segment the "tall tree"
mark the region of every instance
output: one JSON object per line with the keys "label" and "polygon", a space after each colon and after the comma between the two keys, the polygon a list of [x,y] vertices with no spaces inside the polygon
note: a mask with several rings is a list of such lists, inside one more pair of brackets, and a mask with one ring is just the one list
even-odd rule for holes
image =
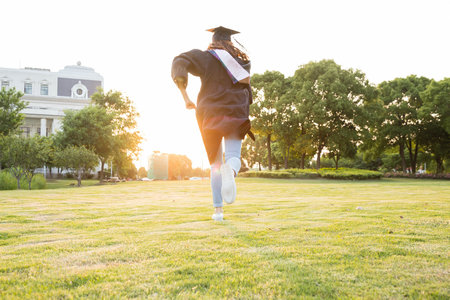
{"label": "tall tree", "polygon": [[282,155],[284,163],[284,168],[288,168],[288,164],[291,151],[300,134],[299,125],[299,120],[297,112],[295,106],[288,102],[282,100],[277,103],[276,107],[278,113],[275,119],[274,130],[274,134],[280,148]]}
{"label": "tall tree", "polygon": [[419,118],[422,122],[424,128],[421,143],[424,146],[425,150],[431,152],[436,163],[436,173],[440,173],[444,172],[444,160],[450,158],[450,78],[445,79],[437,82],[433,80],[428,86],[426,90],[421,93],[421,96],[423,100],[423,105],[419,110]]}
{"label": "tall tree", "polygon": [[287,90],[277,104],[277,109],[279,113],[277,115],[275,128],[278,137],[279,145],[283,150],[284,154],[285,168],[287,168],[289,154],[291,151],[296,155],[300,157],[300,168],[304,168],[307,153],[310,152],[312,140],[308,129],[308,118],[310,115],[301,104],[301,101],[297,97],[298,90],[297,89],[298,85],[294,86],[295,78],[287,78],[288,85]]}
{"label": "tall tree", "polygon": [[406,171],[405,149],[408,151],[410,164],[412,173],[416,173],[417,159],[421,138],[421,132],[423,132],[423,123],[419,117],[418,112],[423,102],[420,95],[427,87],[430,82],[428,78],[412,75],[405,78],[397,78],[391,81],[382,82],[379,86],[380,93],[380,97],[384,104],[385,112],[385,120],[381,127],[380,133],[385,139],[386,144],[392,146],[398,146],[399,150],[399,154],[402,160],[402,167],[404,174]]}
{"label": "tall tree", "polygon": [[0,135],[7,135],[17,130],[22,123],[24,118],[24,115],[20,113],[28,104],[28,103],[20,99],[24,94],[18,91],[13,88],[6,90],[5,88],[1,88],[0,93]]}
{"label": "tall tree", "polygon": [[105,108],[97,106],[88,106],[79,111],[67,111],[62,123],[62,130],[59,138],[63,147],[70,145],[80,146],[84,146],[88,149],[94,151],[99,157],[101,165],[100,180],[103,179],[104,164],[112,157],[115,150],[115,144],[116,140],[114,136],[115,127],[113,122],[114,116],[108,113]]}
{"label": "tall tree", "polygon": [[[311,62],[300,67],[294,74],[292,85],[295,95],[295,104],[299,113],[300,122],[306,129],[311,138],[317,154],[317,168],[320,168],[320,159],[322,152],[326,147],[335,152],[346,155],[352,153],[344,149],[353,148],[358,139],[358,131],[365,127],[359,124],[362,119],[362,111],[365,103],[373,100],[376,95],[375,88],[365,79],[365,75],[361,71],[351,69],[347,70],[343,69],[332,60],[323,60],[319,62]],[[353,139],[348,139],[350,135]],[[347,143],[352,143],[352,146]]]}
{"label": "tall tree", "polygon": [[[113,154],[115,161],[120,162],[130,161],[137,158],[140,151],[140,144],[143,138],[137,128],[137,119],[139,115],[131,100],[127,97],[123,96],[121,92],[115,91],[109,91],[105,93],[101,88],[97,92],[92,95],[92,100],[94,104],[100,107],[105,108],[108,114],[112,116],[112,123],[114,127],[114,134],[115,150]],[[125,169],[118,172],[125,174],[130,165],[129,162],[116,165]]]}
{"label": "tall tree", "polygon": [[252,119],[252,127],[255,132],[256,133],[266,138],[268,165],[269,170],[272,170],[272,161],[271,146],[272,136],[274,133],[274,129],[275,119],[277,115],[276,104],[287,90],[287,86],[285,78],[282,73],[275,71],[267,71],[263,74],[254,74],[251,79],[254,98],[254,102],[250,107],[250,115]]}

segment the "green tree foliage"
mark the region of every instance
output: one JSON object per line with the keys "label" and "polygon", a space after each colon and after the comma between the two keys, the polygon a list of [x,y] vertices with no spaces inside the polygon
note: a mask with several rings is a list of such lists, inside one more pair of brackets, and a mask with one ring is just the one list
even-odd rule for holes
{"label": "green tree foliage", "polygon": [[284,163],[284,168],[293,167],[304,168],[306,162],[315,152],[317,161],[310,163],[320,169],[322,153],[326,153],[327,165],[333,161],[336,169],[341,161],[345,165],[353,165],[363,168],[394,170],[399,168],[416,173],[417,166],[434,161],[437,173],[445,172],[450,153],[450,78],[438,82],[414,75],[383,82],[377,87],[371,85],[360,70],[346,70],[331,60],[323,60],[302,65],[291,78],[285,78],[279,71],[266,72],[262,75],[256,74],[252,77],[254,96],[254,103],[251,107],[252,126],[256,134],[265,139],[266,151],[260,150],[260,143],[243,142],[242,157],[251,165],[259,161],[261,156],[267,157],[267,164],[271,170],[273,163],[277,168]]}
{"label": "green tree foliage", "polygon": [[328,149],[338,165],[339,158],[355,154],[356,143],[360,140],[363,130],[367,129],[364,106],[367,102],[371,102],[376,97],[376,89],[370,85],[363,72],[343,69],[332,60],[323,60],[319,62],[312,62],[300,67],[295,73],[292,82],[292,90],[290,96],[297,109],[300,123],[308,134],[317,154],[317,167],[320,168],[320,158],[324,147]]}
{"label": "green tree foliage", "polygon": [[101,167],[100,180],[102,180],[104,167],[105,163],[112,157],[115,150],[116,141],[114,137],[115,126],[113,122],[114,116],[108,113],[104,107],[94,106],[88,106],[79,111],[66,111],[62,124],[62,131],[57,134],[60,135],[56,138],[62,146],[64,148],[70,145],[79,146],[79,147],[84,146],[98,155],[101,163]]}
{"label": "green tree foliage", "polygon": [[98,164],[99,159],[97,155],[93,151],[88,149],[83,146],[75,146],[71,145],[62,150],[54,153],[55,157],[56,164],[62,166],[62,167],[75,173],[77,178],[78,186],[79,188],[81,185],[82,175],[87,172],[93,170]]}
{"label": "green tree foliage", "polygon": [[424,104],[421,110],[421,117],[425,119],[431,120],[431,119],[444,129],[450,135],[450,78],[446,78],[438,82],[433,80],[431,82],[427,87],[426,90],[421,93],[421,97],[423,98]]}
{"label": "green tree foliage", "polygon": [[249,168],[252,168],[257,163],[260,171],[263,164],[264,166],[264,161],[267,161],[267,147],[266,145],[267,139],[257,134],[255,136],[255,141],[249,138],[247,138],[243,141],[241,149],[241,158],[245,160]]}
{"label": "green tree foliage", "polygon": [[444,172],[444,160],[450,158],[450,78],[447,78],[438,82],[433,80],[421,94],[423,101],[423,105],[419,110],[419,118],[423,125],[423,135],[422,144],[427,152],[431,152],[436,163],[436,173],[440,173]]}
{"label": "green tree foliage", "polygon": [[0,135],[8,135],[13,132],[15,132],[22,123],[24,118],[23,114],[19,113],[27,106],[27,102],[22,101],[21,98],[23,95],[21,92],[17,91],[13,88],[6,90],[5,88],[1,88],[0,93]]}
{"label": "green tree foliage", "polygon": [[140,151],[140,144],[142,141],[142,137],[140,133],[137,129],[137,119],[139,115],[131,100],[127,97],[123,96],[119,91],[108,91],[106,94],[101,88],[96,93],[92,95],[92,100],[95,105],[106,109],[107,113],[112,117],[112,122],[114,130],[114,149],[113,156],[117,166],[124,168],[124,170],[118,170],[118,173],[126,174],[131,167],[130,162],[134,159],[136,159]]}
{"label": "green tree foliage", "polygon": [[31,189],[31,183],[36,170],[39,168],[44,167],[45,162],[49,160],[49,156],[51,151],[51,141],[49,138],[43,137],[37,135],[33,137],[29,138],[14,135],[10,135],[1,139],[1,143],[3,164],[7,167],[12,175],[16,178],[18,189],[20,189],[20,181],[22,177],[25,177],[28,182],[29,189]]}
{"label": "green tree foliage", "polygon": [[63,147],[69,145],[84,146],[97,154],[100,160],[101,168],[99,180],[103,180],[104,167],[106,162],[112,161],[116,169],[116,173],[126,177],[131,169],[132,159],[137,157],[140,150],[139,146],[142,140],[140,133],[136,130],[138,114],[130,99],[124,96],[119,92],[110,91],[105,94],[101,89],[91,96],[94,105],[85,108],[77,112],[68,111],[63,121],[62,130],[56,138]]}
{"label": "green tree foliage", "polygon": [[294,103],[293,99],[289,97],[289,93],[285,94],[290,90],[290,80],[286,79],[283,84],[282,89],[280,89],[281,97],[275,104],[275,106],[277,113],[275,117],[274,127],[274,135],[279,145],[284,162],[284,167],[288,169],[288,163],[291,151],[296,141],[299,137],[301,133],[300,128],[300,124],[299,113]]}
{"label": "green tree foliage", "polygon": [[417,159],[420,143],[422,139],[421,134],[423,131],[423,124],[418,115],[419,110],[423,102],[420,94],[425,90],[430,82],[430,80],[424,77],[419,77],[412,75],[405,78],[397,78],[391,81],[382,82],[379,86],[380,93],[380,97],[383,102],[385,112],[383,116],[384,120],[381,124],[379,132],[381,137],[384,141],[385,145],[398,147],[400,157],[402,161],[402,169],[405,174],[406,171],[405,146],[408,151],[409,155],[410,166],[413,173],[416,171]]}
{"label": "green tree foliage", "polygon": [[299,133],[291,151],[290,166],[296,168],[305,169],[306,165],[311,159],[314,155],[315,151],[314,147],[312,145],[311,137],[305,130],[303,124],[300,124],[300,128]]}
{"label": "green tree foliage", "polygon": [[117,175],[117,176],[121,178],[125,178],[136,179],[137,174],[137,170],[135,166],[131,157],[126,155],[126,153],[122,152],[117,152],[113,157],[113,173]]}
{"label": "green tree foliage", "polygon": [[263,74],[254,74],[251,79],[254,98],[253,103],[250,107],[250,115],[252,119],[252,127],[255,132],[256,133],[266,138],[268,167],[271,171],[272,167],[271,142],[277,115],[276,103],[277,103],[287,90],[287,83],[283,74],[276,71],[267,71]]}

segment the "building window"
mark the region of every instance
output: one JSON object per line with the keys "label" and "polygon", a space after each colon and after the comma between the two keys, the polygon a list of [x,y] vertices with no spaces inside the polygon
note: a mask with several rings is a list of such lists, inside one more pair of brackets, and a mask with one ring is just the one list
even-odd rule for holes
{"label": "building window", "polygon": [[48,95],[48,84],[44,83],[41,84],[40,95]]}
{"label": "building window", "polygon": [[[45,136],[47,136],[48,138],[50,131],[51,133],[51,128],[46,128],[45,131]],[[37,129],[37,135],[41,136],[41,129],[39,126]]]}
{"label": "building window", "polygon": [[32,94],[32,83],[30,82],[25,82],[24,87],[24,93],[27,94]]}
{"label": "building window", "polygon": [[26,137],[30,137],[31,129],[30,127],[21,127],[22,135]]}
{"label": "building window", "polygon": [[72,87],[71,92],[71,97],[74,98],[83,99],[87,99],[88,97],[88,90],[86,86],[81,83],[81,81],[80,81]]}
{"label": "building window", "polygon": [[7,90],[9,87],[9,81],[7,80],[2,80],[1,83],[1,88],[5,88]]}

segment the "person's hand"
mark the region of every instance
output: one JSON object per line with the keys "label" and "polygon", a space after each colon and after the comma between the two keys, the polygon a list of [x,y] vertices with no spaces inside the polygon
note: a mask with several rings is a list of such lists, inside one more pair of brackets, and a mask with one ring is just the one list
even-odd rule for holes
{"label": "person's hand", "polygon": [[195,104],[191,101],[185,89],[183,88],[180,89],[180,90],[182,94],[183,98],[185,102],[185,105],[186,109],[194,109],[196,108]]}
{"label": "person's hand", "polygon": [[185,99],[185,103],[186,109],[195,109],[196,107],[196,105],[189,99]]}

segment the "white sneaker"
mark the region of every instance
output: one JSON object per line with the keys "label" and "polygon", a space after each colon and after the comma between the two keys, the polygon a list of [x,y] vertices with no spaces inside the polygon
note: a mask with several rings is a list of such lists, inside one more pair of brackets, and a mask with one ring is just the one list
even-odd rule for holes
{"label": "white sneaker", "polygon": [[232,204],[235,200],[236,196],[236,187],[234,175],[234,171],[228,163],[226,163],[221,166],[220,170],[222,179],[222,184],[221,193],[223,201],[224,201],[228,204]]}
{"label": "white sneaker", "polygon": [[212,219],[216,221],[223,221],[223,213],[215,213],[212,215]]}

